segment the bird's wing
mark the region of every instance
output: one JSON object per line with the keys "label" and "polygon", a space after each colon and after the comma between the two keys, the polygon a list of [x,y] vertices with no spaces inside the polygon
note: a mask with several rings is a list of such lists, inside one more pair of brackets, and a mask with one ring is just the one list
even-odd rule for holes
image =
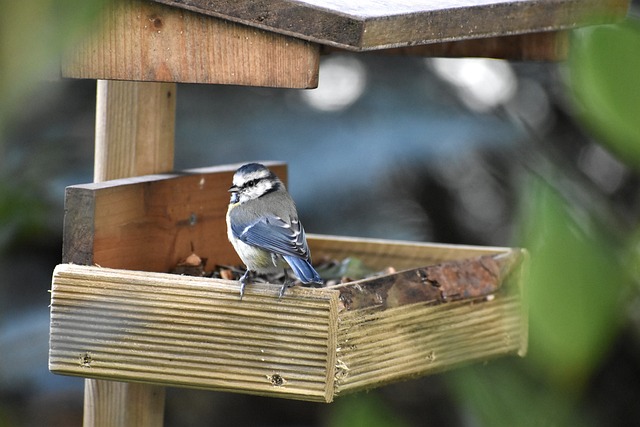
{"label": "bird's wing", "polygon": [[297,219],[290,219],[290,221],[286,221],[277,216],[269,216],[261,218],[254,222],[248,224],[236,223],[232,224],[232,231],[235,236],[243,242],[253,246],[257,246],[280,255],[285,255],[305,259],[309,259],[309,252],[303,227]]}

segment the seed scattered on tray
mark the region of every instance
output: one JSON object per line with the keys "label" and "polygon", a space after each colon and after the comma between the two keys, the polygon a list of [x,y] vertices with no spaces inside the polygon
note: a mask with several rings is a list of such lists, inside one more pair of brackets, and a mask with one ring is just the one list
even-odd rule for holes
{"label": "seed scattered on tray", "polygon": [[[320,260],[313,265],[325,282],[325,286],[330,286],[362,279],[396,273],[396,268],[388,267],[382,270],[375,270],[367,266],[359,258],[349,257],[342,260],[332,259],[327,257]],[[238,280],[245,272],[244,266],[216,265],[209,271],[205,270],[207,259],[193,253],[187,257],[179,261],[171,273],[191,276],[216,278],[228,280]],[[254,280],[281,284],[284,279],[284,272],[254,276]],[[291,271],[287,270],[288,279],[293,283],[300,284]],[[318,285],[311,284],[306,286],[318,287]]]}
{"label": "seed scattered on tray", "polygon": [[193,253],[184,259],[179,261],[174,269],[171,270],[171,273],[184,275],[195,276],[203,277],[207,275],[204,269],[206,264],[207,260],[206,258],[202,258],[196,254]]}

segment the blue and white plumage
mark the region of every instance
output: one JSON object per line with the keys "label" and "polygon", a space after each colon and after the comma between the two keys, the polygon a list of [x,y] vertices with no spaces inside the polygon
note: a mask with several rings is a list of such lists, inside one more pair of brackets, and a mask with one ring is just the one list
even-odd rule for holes
{"label": "blue and white plumage", "polygon": [[[311,264],[310,253],[306,240],[304,229],[298,218],[296,208],[283,183],[266,166],[256,163],[250,163],[239,168],[234,175],[233,184],[230,189],[231,198],[227,214],[227,232],[229,240],[248,269],[241,279],[241,298],[251,271],[262,274],[276,272],[288,265],[302,283],[322,283],[322,280]],[[280,293],[281,297],[288,285],[285,274],[285,281]]]}

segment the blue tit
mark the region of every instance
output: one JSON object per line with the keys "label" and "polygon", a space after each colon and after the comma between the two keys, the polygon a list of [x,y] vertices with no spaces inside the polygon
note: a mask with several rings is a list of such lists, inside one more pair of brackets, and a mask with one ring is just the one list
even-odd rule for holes
{"label": "blue tit", "polygon": [[[228,239],[247,268],[241,279],[240,298],[242,298],[246,284],[252,272],[263,274],[276,272],[286,268],[287,264],[302,283],[322,283],[322,280],[311,264],[310,254],[303,227],[299,220],[294,202],[278,177],[262,164],[250,163],[242,166],[234,173],[232,185],[229,190],[231,195],[226,218]],[[280,293],[281,298],[289,284],[286,275]]]}

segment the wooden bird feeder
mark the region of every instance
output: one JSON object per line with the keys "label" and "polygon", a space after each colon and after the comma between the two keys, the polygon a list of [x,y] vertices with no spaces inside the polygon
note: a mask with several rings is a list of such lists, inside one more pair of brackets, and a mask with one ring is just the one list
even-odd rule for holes
{"label": "wooden bird feeder", "polygon": [[[66,193],[63,262],[53,273],[49,367],[52,372],[86,377],[84,425],[162,426],[165,386],[190,387],[328,402],[343,394],[507,354],[526,354],[527,321],[521,281],[526,254],[520,249],[423,244],[309,235],[313,257],[357,257],[374,268],[395,267],[396,273],[318,289],[294,287],[278,300],[278,286],[248,285],[244,300],[238,299],[239,282],[166,273],[194,250],[211,264],[235,264],[239,261],[226,239],[224,219],[231,177],[238,164],[172,173],[177,82],[300,88],[317,86],[320,53],[343,51],[440,56],[475,56],[533,60],[561,60],[568,52],[567,30],[580,25],[613,22],[626,15],[628,0],[502,0],[381,3],[313,0],[224,1],[182,0],[112,0],[93,34],[65,54],[62,70],[66,77],[98,79],[94,184],[71,186]],[[286,179],[285,164],[268,164],[281,178]]]}
{"label": "wooden bird feeder", "polygon": [[[249,285],[244,299],[239,299],[239,282],[162,273],[168,271],[195,246],[200,255],[224,263],[239,263],[226,237],[225,216],[228,196],[227,185],[238,165],[74,186],[67,188],[64,257],[69,263],[56,268],[53,280],[50,370],[58,373],[124,381],[138,381],[329,402],[342,393],[375,387],[393,381],[449,368],[460,363],[526,351],[526,318],[523,314],[521,276],[523,252],[513,249],[420,244],[318,236],[308,238],[314,257],[342,258],[355,256],[377,269],[392,265],[402,272],[319,289],[294,287],[278,300],[279,285]],[[284,164],[271,165],[282,176],[286,176]]]}

